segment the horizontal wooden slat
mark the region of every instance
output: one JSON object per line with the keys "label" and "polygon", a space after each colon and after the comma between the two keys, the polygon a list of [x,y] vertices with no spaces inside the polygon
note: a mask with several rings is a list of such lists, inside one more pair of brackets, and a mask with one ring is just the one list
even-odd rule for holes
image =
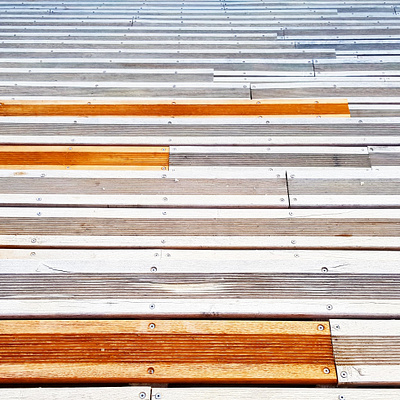
{"label": "horizontal wooden slat", "polygon": [[33,115],[74,115],[79,116],[102,115],[181,116],[240,115],[298,115],[345,116],[349,114],[347,101],[339,99],[329,100],[323,100],[292,100],[288,101],[282,100],[237,101],[233,102],[222,101],[216,102],[193,101],[189,102],[179,101],[174,102],[168,101],[163,102],[157,101],[131,101],[119,102],[95,101],[83,102],[78,100],[74,101],[61,100],[57,101],[33,100],[5,100],[0,102],[0,115],[4,116]]}
{"label": "horizontal wooden slat", "polygon": [[0,168],[17,168],[21,169],[30,168],[52,168],[59,169],[82,168],[123,168],[127,169],[132,168],[145,168],[167,169],[169,162],[169,147],[145,147],[111,146],[108,147],[100,146],[0,146]]}
{"label": "horizontal wooden slat", "polygon": [[319,174],[310,172],[297,173],[299,172],[288,173],[288,188],[290,196],[291,207],[295,208],[306,207],[390,207],[394,208],[399,207],[400,201],[400,182],[398,173],[379,171],[368,170],[370,171],[348,172],[327,170]]}
{"label": "horizontal wooden slat", "polygon": [[311,400],[318,400],[322,399],[327,400],[384,400],[391,399],[396,400],[400,399],[400,393],[399,389],[367,389],[303,388],[299,387],[293,388],[252,388],[248,387],[244,388],[237,387],[223,388],[219,387],[211,388],[202,388],[193,387],[189,388],[152,388],[153,396],[158,396],[165,400],[185,400],[189,399],[196,400],[207,400],[211,398],[217,400],[253,400],[257,399],[280,400],[297,400],[300,398]]}
{"label": "horizontal wooden slat", "polygon": [[75,400],[78,398],[88,400],[100,400],[107,396],[116,400],[127,400],[140,399],[147,400],[151,399],[151,388],[144,386],[137,387],[131,386],[127,387],[82,387],[76,388],[72,387],[56,388],[26,388],[0,389],[0,398],[11,400]]}
{"label": "horizontal wooden slat", "polygon": [[145,380],[149,382],[207,382],[310,383],[336,383],[336,377],[328,322],[289,322],[191,321],[164,321],[158,320],[142,321],[0,321],[0,334],[2,362],[0,369],[2,382],[139,382]]}

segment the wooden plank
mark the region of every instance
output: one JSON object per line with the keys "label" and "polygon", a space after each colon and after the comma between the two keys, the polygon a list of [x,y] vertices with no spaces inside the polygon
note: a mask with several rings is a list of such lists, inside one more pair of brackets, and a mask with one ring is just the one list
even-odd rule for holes
{"label": "wooden plank", "polygon": [[383,210],[370,209],[358,210],[341,209],[328,211],[315,209],[286,211],[277,209],[273,210],[193,209],[141,209],[85,208],[81,209],[55,208],[19,208],[5,207],[0,209],[1,247],[36,247],[129,248],[157,247],[168,248],[250,248],[271,249],[276,248],[363,249],[398,249],[400,242],[398,236],[398,221],[400,217],[397,209]]}
{"label": "wooden plank", "polygon": [[371,162],[372,167],[396,167],[400,166],[400,147],[394,146],[375,146],[368,148],[370,156]]}
{"label": "wooden plank", "polygon": [[400,374],[400,321],[396,320],[389,321],[379,320],[374,321],[354,320],[330,320],[332,331],[332,339],[339,380],[339,384],[349,386],[371,385],[378,386],[398,386]]}
{"label": "wooden plank", "polygon": [[300,398],[311,400],[318,400],[322,399],[327,400],[385,400],[389,399],[396,400],[400,399],[400,389],[360,389],[328,388],[305,388],[301,387],[289,388],[271,388],[232,387],[228,388],[204,388],[192,387],[190,388],[153,388],[153,395],[161,398],[165,400],[206,400],[210,399],[221,400],[252,400],[257,399],[280,400],[297,400]]}
{"label": "wooden plank", "polygon": [[24,146],[0,146],[0,168],[16,169],[45,168],[65,169],[78,168],[126,168],[124,169],[144,168],[167,169],[169,162],[169,147],[153,147],[101,146]]}
{"label": "wooden plank", "polygon": [[290,196],[290,203],[292,208],[307,207],[344,207],[389,207],[394,208],[399,207],[400,201],[400,182],[398,173],[379,171],[368,170],[355,172],[351,171],[345,173],[326,170],[321,173],[301,171],[292,172],[288,171],[288,188]]}
{"label": "wooden plank", "polygon": [[49,388],[24,388],[0,389],[0,398],[12,400],[74,400],[78,398],[88,400],[101,400],[106,396],[118,400],[130,400],[140,398],[138,399],[151,400],[151,388],[144,386],[135,387],[133,386],[127,386],[125,387],[77,387]]}
{"label": "wooden plank", "polygon": [[163,250],[154,248],[146,250],[108,250],[102,249],[92,250],[72,249],[0,249],[0,273],[5,274],[47,274],[80,273],[87,274],[95,272],[99,274],[123,273],[138,274],[152,273],[171,274],[193,274],[197,273],[210,274],[214,273],[225,274],[280,274],[316,274],[320,273],[356,275],[378,274],[383,275],[394,275],[398,273],[398,265],[400,261],[400,252],[396,251],[303,250],[185,250],[167,249]]}
{"label": "wooden plank", "polygon": [[0,321],[0,336],[3,362],[0,367],[1,381],[9,383],[50,382],[153,382],[186,382],[285,383],[333,383],[337,382],[328,322],[212,321],[182,321],[148,320],[140,321],[105,320],[101,321]]}
{"label": "wooden plank", "polygon": [[210,117],[194,118],[186,117],[182,118],[150,117],[143,118],[133,117],[128,120],[122,117],[39,117],[0,117],[0,141],[4,144],[36,144],[67,145],[71,144],[98,145],[156,145],[160,146],[181,145],[257,145],[265,146],[278,145],[307,145],[311,146],[326,145],[345,145],[349,146],[376,145],[400,145],[400,139],[397,133],[400,121],[398,118],[364,118],[360,119],[342,118],[311,118],[303,117],[290,119],[279,117],[269,119],[254,117],[234,118]]}
{"label": "wooden plank", "polygon": [[286,181],[284,173],[278,179],[275,174],[268,179],[248,179],[218,178],[211,175],[206,178],[195,177],[183,179],[162,177],[160,173],[156,179],[140,173],[132,174],[127,178],[123,176],[111,178],[52,178],[48,177],[28,178],[24,175],[11,178],[0,177],[0,189],[2,193],[0,204],[7,205],[26,205],[57,206],[61,205],[68,206],[150,206],[173,207],[181,206],[198,207],[244,207],[248,208],[267,207],[288,208]]}
{"label": "wooden plank", "polygon": [[231,147],[213,146],[212,148],[199,146],[179,146],[170,148],[170,167],[209,166],[221,166],[266,167],[281,167],[279,168],[302,167],[370,167],[370,163],[366,148],[336,147],[332,146],[328,147],[293,147],[289,146],[281,147],[276,146],[272,147],[240,147],[242,146]]}
{"label": "wooden plank", "polygon": [[90,101],[64,100],[53,101],[39,100],[2,100],[0,104],[0,116],[40,116],[63,115],[86,116],[109,115],[156,116],[184,116],[251,115],[283,115],[350,116],[347,102],[341,99],[307,100],[263,100],[211,101],[165,101],[156,101],[130,100],[114,102],[95,100]]}

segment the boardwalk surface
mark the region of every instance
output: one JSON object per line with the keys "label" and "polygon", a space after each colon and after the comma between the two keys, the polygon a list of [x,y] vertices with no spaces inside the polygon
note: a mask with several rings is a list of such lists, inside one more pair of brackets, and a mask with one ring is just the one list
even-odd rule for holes
{"label": "boardwalk surface", "polygon": [[400,4],[392,1],[260,0],[27,0],[0,0],[0,399],[23,400],[115,399],[170,400],[284,399],[369,400],[400,400]]}

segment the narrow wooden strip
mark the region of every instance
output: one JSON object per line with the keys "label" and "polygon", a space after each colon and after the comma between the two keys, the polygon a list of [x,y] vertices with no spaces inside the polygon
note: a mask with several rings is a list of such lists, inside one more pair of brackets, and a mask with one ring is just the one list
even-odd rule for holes
{"label": "narrow wooden strip", "polygon": [[365,389],[323,388],[305,388],[301,387],[289,388],[253,388],[249,387],[243,388],[237,387],[223,388],[219,387],[213,388],[206,388],[192,387],[190,388],[153,388],[153,396],[157,396],[165,400],[207,400],[211,399],[220,400],[253,400],[257,399],[280,400],[296,400],[300,399],[317,400],[389,400],[400,400],[400,389]]}
{"label": "narrow wooden strip", "polygon": [[137,147],[115,146],[106,147],[98,146],[71,146],[67,147],[63,146],[0,146],[0,168],[41,168],[100,167],[121,167],[125,168],[136,167],[163,167],[167,169],[169,162],[169,148],[165,147],[161,148],[157,147]]}
{"label": "narrow wooden strip", "polygon": [[274,102],[269,100],[253,101],[246,101],[231,103],[223,102],[213,103],[185,103],[181,101],[160,103],[147,103],[131,102],[107,104],[93,101],[89,104],[77,101],[73,102],[61,101],[48,102],[44,101],[18,101],[6,100],[0,102],[0,116],[7,116],[52,116],[72,115],[81,116],[112,115],[153,116],[207,116],[230,115],[322,115],[349,115],[348,103],[344,100],[293,100],[287,101],[283,100]]}
{"label": "narrow wooden strip", "polygon": [[2,382],[128,382],[142,381],[155,382],[207,382],[336,383],[336,377],[328,322],[269,322],[197,321],[106,321],[0,321],[0,334],[2,362],[0,369]]}
{"label": "narrow wooden strip", "polygon": [[125,387],[89,387],[49,388],[24,388],[0,389],[0,398],[11,400],[74,400],[78,399],[93,400],[101,400],[107,397],[117,400],[134,400],[138,399],[149,400],[151,399],[151,387],[141,386],[136,387],[132,386],[127,386]]}

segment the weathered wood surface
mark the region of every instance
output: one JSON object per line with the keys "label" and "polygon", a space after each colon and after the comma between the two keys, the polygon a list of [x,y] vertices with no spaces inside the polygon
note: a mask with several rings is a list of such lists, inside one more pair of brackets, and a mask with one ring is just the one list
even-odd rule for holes
{"label": "weathered wood surface", "polygon": [[272,249],[276,248],[352,249],[398,249],[400,244],[399,235],[399,223],[400,215],[397,209],[385,210],[368,209],[360,210],[343,209],[337,210],[288,210],[178,209],[160,209],[64,208],[22,208],[2,207],[0,211],[0,247],[29,247],[128,248],[158,247],[167,248],[247,248]]}
{"label": "weathered wood surface", "polygon": [[92,145],[156,145],[160,146],[181,145],[260,145],[268,146],[277,145],[305,145],[312,146],[323,145],[328,146],[337,145],[357,146],[368,145],[400,145],[399,118],[364,118],[360,119],[346,118],[308,118],[304,117],[287,119],[283,117],[268,118],[250,117],[235,117],[235,119],[223,117],[197,118],[184,117],[186,118],[149,117],[145,119],[132,117],[128,120],[121,117],[49,117],[45,119],[33,117],[0,117],[0,141],[5,144],[26,144],[67,145],[71,144]]}
{"label": "weathered wood surface", "polygon": [[400,170],[383,171],[365,170],[342,171],[342,170],[325,169],[319,172],[306,170],[288,171],[287,175],[288,179],[288,187],[290,203],[291,208],[318,207],[324,208],[359,207],[395,208],[400,207]]}
{"label": "weathered wood surface", "polygon": [[330,320],[332,331],[332,340],[337,368],[338,373],[339,383],[343,385],[363,386],[367,385],[384,386],[398,386],[400,378],[400,320],[373,320],[369,321],[359,320]]}
{"label": "weathered wood surface", "polygon": [[152,388],[153,397],[159,395],[162,399],[169,400],[184,400],[188,399],[199,400],[207,400],[211,399],[220,400],[252,400],[257,399],[280,400],[297,400],[300,398],[311,400],[385,400],[391,399],[396,400],[400,399],[400,389],[367,389],[303,388],[299,387],[291,388],[252,388],[248,387],[244,388],[237,387],[223,388],[195,388]]}
{"label": "weathered wood surface", "polygon": [[70,387],[52,388],[48,387],[44,388],[24,388],[0,389],[0,398],[6,400],[74,400],[78,399],[87,400],[102,400],[105,396],[117,400],[129,400],[136,399],[151,400],[151,388],[147,386],[106,387]]}
{"label": "weathered wood surface", "polygon": [[87,173],[82,176],[58,176],[50,177],[48,170],[44,173],[39,172],[35,178],[26,174],[10,173],[10,177],[0,176],[0,190],[2,194],[0,201],[1,205],[60,206],[103,206],[114,207],[118,206],[131,207],[139,206],[180,207],[235,207],[254,208],[265,207],[288,208],[288,195],[284,170],[280,173],[267,171],[265,176],[256,178],[254,172],[238,179],[229,171],[217,173],[193,173],[191,177],[180,174],[164,172],[160,173],[107,173],[102,177]]}
{"label": "weathered wood surface", "polygon": [[115,320],[91,321],[12,321],[0,321],[0,334],[2,362],[0,366],[1,376],[0,381],[9,383],[82,382],[88,381],[107,382],[198,382],[269,383],[337,383],[328,322],[208,321],[176,321],[154,320],[133,321]]}

